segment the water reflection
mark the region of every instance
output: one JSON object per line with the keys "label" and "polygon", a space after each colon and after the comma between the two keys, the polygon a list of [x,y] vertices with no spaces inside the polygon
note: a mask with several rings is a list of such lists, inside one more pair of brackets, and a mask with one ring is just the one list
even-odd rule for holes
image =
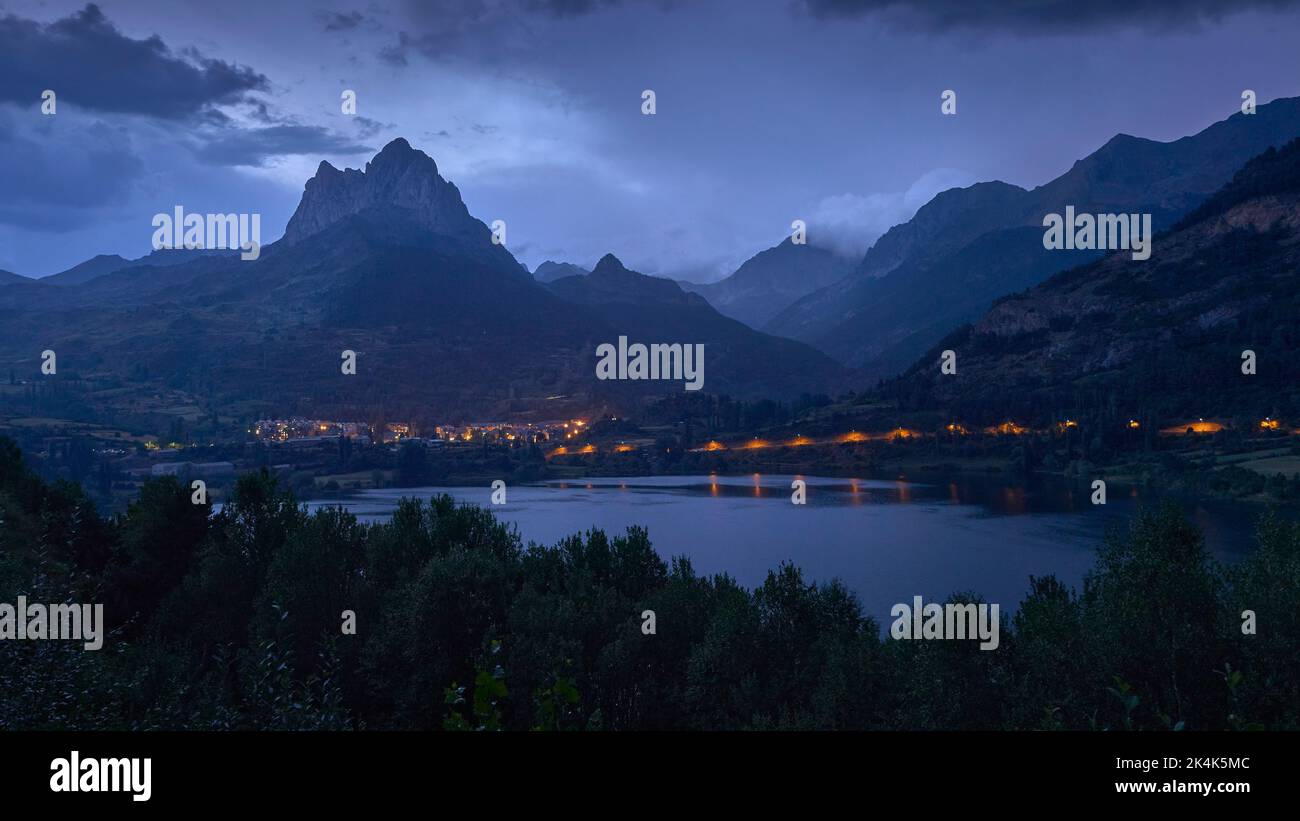
{"label": "water reflection", "polygon": [[1023,488],[1015,487],[1006,487],[1003,491],[1003,511],[1008,514],[1013,515],[1022,515],[1028,513],[1028,506],[1025,493]]}
{"label": "water reflection", "polygon": [[[594,477],[511,487],[509,504],[492,508],[495,514],[518,529],[523,540],[549,544],[597,526],[613,536],[634,524],[646,527],[656,550],[666,559],[686,554],[701,574],[726,573],[748,588],[762,584],[768,571],[787,561],[801,568],[809,582],[839,578],[860,596],[866,612],[886,620],[890,606],[918,594],[940,600],[958,590],[973,590],[1013,608],[1024,595],[1030,575],[1054,574],[1068,585],[1079,585],[1108,529],[1126,526],[1137,506],[1158,500],[1146,492],[1116,492],[1108,505],[1093,505],[1066,483],[1048,478],[1020,484],[982,477],[909,475],[910,480],[755,474],[738,476]],[[1219,559],[1232,560],[1251,548],[1255,508],[1207,501],[1188,504],[1189,516],[1205,535],[1207,547]],[[342,499],[311,502],[308,507],[342,505],[366,522],[389,519],[399,499],[449,493],[462,502],[488,506],[490,490],[485,487],[374,489]],[[798,477],[807,483],[807,505],[790,505],[791,482]]]}
{"label": "water reflection", "polygon": [[901,479],[896,482],[896,486],[899,503],[909,503],[912,498],[912,485]]}

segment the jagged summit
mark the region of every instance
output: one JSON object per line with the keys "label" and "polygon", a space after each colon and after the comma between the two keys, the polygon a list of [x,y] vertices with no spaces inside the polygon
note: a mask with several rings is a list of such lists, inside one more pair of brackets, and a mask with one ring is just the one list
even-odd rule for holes
{"label": "jagged summit", "polygon": [[365,174],[382,178],[396,178],[415,168],[420,173],[441,179],[437,165],[432,157],[412,147],[407,140],[399,137],[388,143],[366,166]]}
{"label": "jagged summit", "polygon": [[386,144],[366,165],[364,170],[352,169],[339,170],[327,162],[321,162],[315,175],[306,184],[302,198],[285,231],[284,242],[290,246],[354,214],[392,210],[432,233],[458,237],[486,235],[486,227],[470,215],[455,185],[442,178],[433,158],[413,147],[403,137]]}

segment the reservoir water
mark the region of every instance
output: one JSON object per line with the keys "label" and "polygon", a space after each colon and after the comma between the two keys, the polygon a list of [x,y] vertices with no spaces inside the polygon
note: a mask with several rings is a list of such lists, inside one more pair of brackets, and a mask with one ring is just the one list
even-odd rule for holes
{"label": "reservoir water", "polygon": [[[1111,485],[1106,505],[1092,505],[1087,492],[1059,481],[1020,485],[975,477],[897,480],[798,477],[807,482],[807,504],[791,504],[791,476],[765,474],[746,476],[607,477],[509,486],[506,505],[491,506],[489,487],[426,487],[362,491],[347,498],[311,501],[308,508],[342,505],[364,521],[385,521],[401,497],[425,498],[446,492],[460,501],[491,508],[500,519],[516,526],[525,543],[552,544],[571,534],[598,527],[612,536],[635,524],[645,527],[656,550],[665,558],[686,554],[699,574],[727,573],[747,588],[761,584],[768,571],[787,561],[801,567],[807,580],[839,579],[858,594],[867,612],[886,622],[891,605],[919,595],[932,602],[962,590],[978,593],[1010,613],[1028,590],[1029,577],[1053,574],[1078,590],[1109,527],[1124,529],[1138,506],[1159,500],[1138,490]],[[1253,549],[1253,528],[1262,508],[1227,502],[1182,501],[1185,511],[1203,533],[1212,555],[1229,563]]]}

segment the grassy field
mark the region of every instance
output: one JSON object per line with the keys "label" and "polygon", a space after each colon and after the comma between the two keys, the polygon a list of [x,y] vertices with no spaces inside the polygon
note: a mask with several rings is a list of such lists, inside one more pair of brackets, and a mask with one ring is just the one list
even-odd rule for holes
{"label": "grassy field", "polygon": [[97,424],[50,417],[9,417],[0,419],[0,432],[10,429],[34,429],[47,428],[60,430],[61,435],[82,435],[97,439],[126,444],[142,443],[157,439],[153,436],[133,434],[129,431],[101,426]]}
{"label": "grassy field", "polygon": [[1272,455],[1261,458],[1253,458],[1235,463],[1240,467],[1247,469],[1269,476],[1279,473],[1289,476],[1300,472],[1300,455],[1288,454],[1284,455]]}

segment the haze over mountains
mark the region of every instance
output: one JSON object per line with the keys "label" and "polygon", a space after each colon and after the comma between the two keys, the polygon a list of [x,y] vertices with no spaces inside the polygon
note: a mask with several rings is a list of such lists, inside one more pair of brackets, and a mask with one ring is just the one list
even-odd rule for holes
{"label": "haze over mountains", "polygon": [[977,316],[998,297],[1034,285],[1056,272],[1096,257],[1098,252],[1043,251],[1042,216],[1073,206],[1081,213],[1151,213],[1156,230],[1165,229],[1228,181],[1247,160],[1300,134],[1300,99],[1287,97],[1259,107],[1254,115],[1238,113],[1194,135],[1165,143],[1120,134],[1053,181],[1031,190],[994,181],[945,192],[920,209],[913,219],[890,230],[874,244],[853,274],[794,303],[763,326],[768,332],[808,342],[845,363],[863,368],[869,378],[888,377],[901,371],[952,328]]}
{"label": "haze over mountains", "polygon": [[[595,348],[624,334],[648,342],[705,344],[705,390],[740,395],[790,397],[849,386],[845,369],[803,343],[767,336],[720,314],[670,281],[633,274],[609,257],[588,277],[566,277],[550,289],[536,281],[465,207],[455,186],[440,177],[434,160],[399,138],[386,146],[362,171],[321,164],[281,240],[263,248],[256,262],[232,256],[202,256],[164,267],[131,263],[115,270],[117,259],[93,261],[64,276],[65,288],[29,280],[0,288],[0,350],[6,363],[25,373],[37,373],[40,350],[53,349],[59,354],[59,373],[70,378],[157,379],[229,414],[262,409],[349,418],[488,417],[525,413],[555,418],[594,406],[625,407],[648,395],[684,390],[680,382],[597,382]],[[342,350],[358,352],[358,375],[344,377],[339,369]]]}

